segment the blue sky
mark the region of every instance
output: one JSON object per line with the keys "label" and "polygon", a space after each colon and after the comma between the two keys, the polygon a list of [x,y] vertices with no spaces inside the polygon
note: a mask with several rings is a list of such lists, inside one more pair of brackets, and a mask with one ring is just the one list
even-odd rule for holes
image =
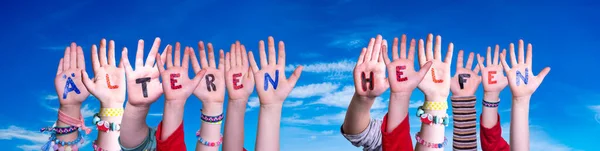
{"label": "blue sky", "polygon": [[[399,2],[395,1],[337,0],[275,1],[222,1],[210,0],[202,1],[180,0],[167,2],[151,1],[35,1],[4,2],[0,9],[2,18],[0,43],[3,62],[0,66],[3,70],[0,79],[4,79],[2,95],[6,107],[0,111],[0,145],[6,150],[23,150],[36,149],[48,138],[38,131],[40,127],[51,125],[56,119],[56,109],[59,105],[53,85],[56,67],[65,47],[73,40],[84,47],[88,68],[91,69],[89,49],[102,38],[114,39],[118,47],[135,47],[138,39],[150,41],[155,37],[162,37],[163,46],[180,41],[184,45],[196,46],[197,41],[212,42],[216,48],[228,49],[230,43],[239,40],[252,50],[257,50],[257,42],[271,35],[277,40],[284,40],[286,44],[288,69],[285,74],[290,75],[293,65],[305,65],[304,72],[295,89],[287,100],[282,114],[281,133],[281,150],[289,151],[302,150],[358,150],[341,136],[339,130],[348,104],[353,93],[352,70],[356,59],[370,37],[381,34],[388,40],[406,33],[409,38],[425,38],[427,33],[442,34],[445,51],[448,42],[454,42],[456,50],[462,49],[468,52],[484,53],[487,46],[499,44],[504,48],[521,38],[534,45],[534,60],[533,71],[537,74],[545,65],[553,68],[532,98],[530,112],[531,150],[595,150],[600,134],[600,93],[596,58],[599,54],[595,45],[600,43],[598,1],[540,1],[506,2],[497,0],[487,1],[446,1],[438,0]],[[199,128],[199,117],[200,101],[192,95],[187,102],[184,118],[187,148],[195,146],[194,132]],[[254,148],[257,125],[258,112],[256,95],[253,95],[248,105],[245,127],[245,148]],[[509,137],[510,109],[510,92],[507,87],[501,94],[500,116],[505,138]],[[147,121],[149,125],[156,126],[161,119],[162,99],[152,105]],[[372,116],[379,119],[387,112],[388,90],[373,107]],[[99,101],[91,96],[82,107],[84,115],[90,116],[99,110]],[[411,115],[423,98],[422,92],[415,90],[411,99]],[[419,121],[411,116],[411,132],[419,131]],[[86,137],[92,141],[96,136],[95,131]],[[447,137],[451,137],[451,125],[447,129]],[[479,89],[478,98],[483,95]],[[482,110],[478,104],[478,114]],[[146,49],[152,44],[147,42]]]}

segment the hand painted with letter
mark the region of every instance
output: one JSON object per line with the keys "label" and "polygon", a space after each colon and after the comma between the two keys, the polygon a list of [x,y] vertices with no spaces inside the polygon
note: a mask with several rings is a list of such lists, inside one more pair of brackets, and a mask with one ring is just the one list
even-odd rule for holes
{"label": "hand painted with letter", "polygon": [[458,54],[457,61],[456,72],[454,76],[451,80],[451,90],[454,96],[474,96],[476,91],[478,87],[481,82],[481,77],[478,75],[481,67],[477,66],[472,71],[472,66],[474,54],[473,52],[469,53],[469,56],[467,61],[466,66],[463,67],[463,54],[465,53],[461,49]]}
{"label": "hand painted with letter", "polygon": [[384,48],[383,55],[385,63],[387,67],[389,80],[389,84],[391,89],[391,93],[404,93],[410,95],[413,91],[423,79],[427,72],[430,68],[432,63],[428,61],[417,73],[414,66],[414,57],[416,41],[413,38],[411,41],[410,46],[407,57],[406,52],[406,35],[402,35],[401,39],[400,48],[400,57],[398,54],[398,38],[394,38],[392,49],[393,60],[390,60],[388,53],[387,42],[388,41],[384,40]]}
{"label": "hand painted with letter", "polygon": [[192,65],[194,72],[199,72],[203,69],[207,71],[198,85],[195,89],[193,93],[200,100],[205,103],[209,102],[222,103],[224,102],[225,89],[224,74],[224,54],[223,50],[220,50],[219,57],[219,61],[218,68],[215,61],[214,50],[212,44],[208,42],[208,62],[205,51],[204,44],[201,40],[198,44],[199,48],[200,58],[200,65],[193,48],[189,47],[191,55]]}
{"label": "hand painted with letter", "polygon": [[237,101],[247,101],[249,97],[253,91],[255,86],[254,79],[252,71],[249,67],[248,58],[246,50],[244,45],[240,44],[237,40],[236,43],[231,45],[230,52],[227,52],[225,59],[225,76],[227,89],[230,100]]}
{"label": "hand painted with letter", "polygon": [[[498,50],[500,49],[498,45],[495,46],[494,56],[493,61],[491,55],[491,47],[488,47],[486,65],[483,65],[484,58],[477,54],[478,60],[478,65],[481,70],[482,74],[483,88],[485,93],[486,92],[499,93],[508,85],[508,81],[504,74],[503,68],[498,59],[500,55]],[[504,49],[501,54],[506,54],[506,50]]]}
{"label": "hand painted with letter", "polygon": [[86,71],[83,71],[84,79],[84,83],[89,91],[100,101],[103,108],[122,108],[125,100],[126,87],[125,84],[126,84],[125,73],[122,59],[120,62],[119,67],[116,66],[115,53],[115,44],[113,40],[109,41],[108,55],[108,59],[107,61],[106,43],[106,39],[102,39],[100,43],[100,52],[99,56],[96,45],[92,45],[92,62],[94,73],[94,79],[92,80],[87,77],[89,77]]}
{"label": "hand painted with letter", "polygon": [[381,35],[377,35],[377,38],[371,38],[367,48],[362,48],[361,54],[354,69],[354,74],[355,92],[360,96],[372,98],[375,98],[379,96],[389,88],[389,84],[385,76],[386,65],[385,65],[382,54],[382,51],[385,44]]}
{"label": "hand painted with letter", "polygon": [[550,67],[545,68],[536,76],[533,75],[532,70],[532,45],[528,43],[527,50],[527,55],[525,60],[524,48],[524,44],[523,40],[519,40],[519,46],[518,50],[519,54],[518,59],[518,63],[514,50],[514,44],[511,43],[509,47],[511,58],[512,69],[507,63],[506,60],[506,55],[504,54],[500,55],[503,68],[507,75],[509,84],[513,97],[513,98],[526,97],[530,97],[540,85],[545,77],[550,71]]}
{"label": "hand painted with letter", "polygon": [[176,56],[172,57],[172,46],[167,44],[166,60],[167,62],[165,70],[164,63],[160,59],[158,55],[156,59],[158,62],[158,68],[163,82],[162,85],[165,96],[165,103],[173,103],[179,105],[184,105],[187,99],[192,93],[198,85],[200,81],[204,76],[206,70],[201,70],[197,72],[194,78],[190,80],[188,73],[189,61],[189,57],[190,51],[194,51],[189,47],[186,46],[182,62],[180,55],[180,45],[177,41],[175,48],[175,55]]}
{"label": "hand painted with letter", "polygon": [[65,49],[64,57],[60,59],[56,76],[54,81],[57,94],[61,105],[73,105],[80,106],[81,104],[90,94],[83,83],[81,74],[85,69],[85,61],[81,46],[77,46],[73,41],[70,46]]}
{"label": "hand painted with letter", "polygon": [[[156,56],[159,55],[158,50],[160,46],[161,39],[157,37],[154,42],[145,63],[143,59],[144,57],[144,40],[138,40],[138,46],[136,54],[135,67],[135,71],[132,67],[129,61],[128,56],[128,49],[124,48],[122,55],[124,65],[127,78],[128,100],[129,104],[136,106],[144,106],[148,107],[158,99],[163,93],[162,83],[159,81],[160,75],[157,66],[155,62]],[[160,54],[160,59],[164,62],[166,58],[165,50],[161,56]]]}
{"label": "hand painted with letter", "polygon": [[427,73],[423,80],[419,83],[418,87],[425,95],[427,101],[445,101],[445,100],[449,94],[450,84],[450,68],[453,52],[453,43],[449,44],[445,59],[446,60],[442,61],[441,44],[441,36],[436,36],[435,49],[433,43],[433,34],[429,34],[427,38],[427,42],[425,47],[423,40],[419,40],[419,47],[418,49],[419,63],[422,68],[426,63],[430,61],[433,63],[431,69]]}

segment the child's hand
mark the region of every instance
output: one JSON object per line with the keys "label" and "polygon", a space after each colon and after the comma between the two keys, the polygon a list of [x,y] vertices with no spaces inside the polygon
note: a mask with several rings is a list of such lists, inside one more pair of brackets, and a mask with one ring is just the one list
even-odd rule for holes
{"label": "child's hand", "polygon": [[122,108],[125,100],[126,86],[125,72],[123,67],[122,60],[118,67],[116,66],[115,53],[115,43],[111,40],[108,47],[108,61],[107,59],[106,44],[106,40],[102,39],[100,43],[100,53],[98,57],[97,47],[94,44],[92,47],[92,62],[94,73],[94,79],[92,80],[87,77],[89,77],[86,71],[83,71],[84,83],[90,92],[96,97],[100,100],[102,107],[107,108]]}
{"label": "child's hand", "polygon": [[378,35],[376,39],[372,37],[367,48],[363,48],[360,55],[356,65],[354,69],[354,76],[355,92],[360,96],[372,98],[378,97],[383,93],[390,87],[385,74],[386,66],[383,59],[382,53],[382,49],[384,46],[382,36]]}
{"label": "child's hand", "polygon": [[[507,86],[508,82],[507,78],[504,76],[504,72],[502,66],[499,62],[499,49],[500,49],[498,45],[496,45],[494,53],[494,57],[492,61],[491,54],[491,47],[488,47],[487,54],[487,59],[486,66],[483,65],[484,58],[477,54],[478,60],[478,65],[481,70],[482,74],[483,86],[484,92],[500,93],[503,89]],[[502,50],[502,55],[506,54],[506,50]]]}
{"label": "child's hand", "polygon": [[430,62],[427,63],[417,72],[414,67],[414,59],[415,45],[416,43],[414,39],[411,40],[408,56],[408,58],[406,54],[406,35],[402,35],[400,47],[400,58],[398,55],[398,38],[394,38],[393,47],[392,45],[393,60],[390,60],[388,55],[387,42],[388,41],[384,40],[384,50],[383,54],[385,63],[387,67],[390,87],[391,87],[391,93],[406,93],[411,94],[412,92],[418,85],[422,80],[430,68],[432,63]]}
{"label": "child's hand", "polygon": [[246,101],[253,91],[255,83],[252,71],[249,67],[248,62],[248,58],[244,44],[242,46],[238,40],[236,43],[231,45],[230,52],[227,52],[225,62],[225,75],[226,83],[229,96],[229,99],[233,101]]}
{"label": "child's hand", "polygon": [[[148,107],[158,99],[163,93],[162,84],[159,79],[160,78],[160,74],[155,63],[155,58],[159,55],[158,50],[161,42],[160,38],[156,38],[149,53],[145,65],[143,61],[144,51],[144,40],[138,40],[138,46],[136,55],[135,66],[135,70],[131,67],[128,57],[128,51],[126,47],[122,53],[122,56],[127,78],[128,100],[129,104],[136,106],[144,106]],[[166,54],[164,50],[161,56],[160,54],[160,59],[163,63],[166,58]]]}
{"label": "child's hand", "polygon": [[65,51],[64,57],[60,59],[57,73],[54,81],[57,94],[61,105],[80,105],[90,94],[83,84],[81,72],[85,70],[85,61],[83,52],[81,47],[76,45],[76,43],[72,43],[71,46],[66,48]]}
{"label": "child's hand", "polygon": [[[518,63],[515,55],[514,48],[514,44],[510,43],[511,60],[512,68],[510,68],[506,61],[506,57],[505,53],[500,56],[504,70],[507,74],[508,79],[510,88],[514,98],[526,97],[530,97],[539,86],[542,82],[545,77],[550,71],[550,67],[545,68],[537,75],[539,76],[534,76],[532,72],[532,45],[528,43],[527,54],[527,59],[525,60],[524,48],[524,44],[523,40],[519,40],[519,54]],[[523,100],[529,100],[528,98]],[[515,100],[520,100],[518,99],[512,99]]]}
{"label": "child's hand", "polygon": [[473,52],[469,53],[469,56],[467,61],[466,66],[463,67],[463,50],[460,50],[458,54],[456,70],[455,76],[452,78],[451,85],[451,90],[454,96],[474,96],[476,90],[481,82],[481,78],[478,74],[481,68],[478,66],[472,71],[472,66],[474,54]]}
{"label": "child's hand", "polygon": [[176,43],[174,62],[172,55],[172,46],[168,45],[166,49],[167,49],[166,59],[167,63],[167,67],[165,70],[164,63],[160,60],[159,56],[156,56],[158,61],[158,67],[163,83],[163,90],[165,94],[165,99],[166,103],[174,103],[179,105],[183,105],[199,83],[201,79],[205,74],[206,70],[202,70],[195,74],[194,79],[190,79],[188,74],[189,58],[189,54],[192,49],[186,46],[182,63],[180,60],[180,44]]}
{"label": "child's hand", "polygon": [[215,61],[214,50],[212,44],[208,42],[208,62],[205,51],[204,44],[201,40],[198,44],[200,51],[199,50],[201,68],[199,64],[197,59],[193,48],[189,47],[192,59],[192,66],[195,72],[199,72],[203,69],[206,70],[205,76],[200,78],[202,78],[200,82],[193,92],[195,96],[199,98],[203,103],[207,103],[211,102],[223,104],[224,100],[225,91],[224,72],[224,54],[223,50],[220,51],[219,56],[219,61],[218,68]]}
{"label": "child's hand", "polygon": [[442,61],[441,52],[441,36],[438,35],[436,38],[435,48],[433,48],[433,34],[429,34],[427,38],[427,46],[425,47],[422,38],[419,42],[419,62],[422,68],[429,61],[433,62],[431,69],[427,73],[423,80],[419,83],[418,88],[425,94],[427,101],[445,101],[449,95],[450,83],[450,68],[453,52],[453,43],[449,44],[447,53],[444,61]]}

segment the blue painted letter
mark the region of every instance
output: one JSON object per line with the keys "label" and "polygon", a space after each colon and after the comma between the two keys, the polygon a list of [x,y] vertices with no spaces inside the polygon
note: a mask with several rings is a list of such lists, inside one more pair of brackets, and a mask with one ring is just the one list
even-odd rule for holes
{"label": "blue painted letter", "polygon": [[[67,94],[72,91],[75,91],[76,94],[80,94],[80,92],[71,78],[71,77],[62,76],[64,77],[62,78],[67,78],[66,84],[64,90],[63,95],[63,99],[66,99],[67,98]],[[73,74],[71,74],[72,77],[76,76]]]}
{"label": "blue painted letter", "polygon": [[275,80],[273,80],[273,78],[267,73],[265,73],[264,82],[264,90],[266,91],[268,88],[268,83],[271,83],[272,84],[274,89],[277,89],[278,84],[279,70],[276,70],[275,73]]}
{"label": "blue painted letter", "polygon": [[523,76],[523,75],[518,69],[516,73],[517,78],[516,76],[516,83],[518,87],[520,85],[520,81],[523,80],[524,84],[526,84],[527,86],[528,82],[528,68],[525,68],[525,76]]}

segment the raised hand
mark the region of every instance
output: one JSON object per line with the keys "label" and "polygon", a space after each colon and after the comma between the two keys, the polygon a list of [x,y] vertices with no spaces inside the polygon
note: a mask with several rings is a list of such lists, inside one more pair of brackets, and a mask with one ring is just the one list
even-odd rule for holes
{"label": "raised hand", "polygon": [[481,82],[481,77],[478,75],[481,67],[477,66],[473,71],[472,66],[474,54],[473,52],[469,53],[469,56],[467,61],[466,66],[463,67],[463,50],[460,50],[458,54],[456,72],[451,82],[451,90],[454,96],[474,96],[476,90]]}
{"label": "raised hand", "polygon": [[92,62],[94,73],[94,80],[89,79],[87,72],[83,69],[84,83],[89,91],[100,101],[103,108],[122,108],[125,100],[126,86],[125,72],[123,67],[122,60],[118,67],[116,66],[115,55],[115,44],[113,40],[109,41],[108,55],[108,59],[107,61],[106,43],[106,39],[102,39],[100,43],[100,53],[98,57],[98,54],[96,45],[92,45]]}
{"label": "raised hand", "polygon": [[66,105],[74,105],[78,108],[84,100],[88,97],[90,93],[85,87],[82,80],[82,71],[85,71],[85,61],[81,46],[77,46],[73,41],[70,46],[65,49],[64,57],[60,59],[56,76],[54,81],[56,90],[61,106]]}
{"label": "raised hand", "polygon": [[[156,38],[149,53],[145,64],[143,59],[144,55],[144,40],[138,40],[138,46],[136,54],[135,67],[135,71],[132,67],[127,56],[128,56],[128,49],[125,47],[122,53],[123,62],[125,69],[127,77],[128,101],[130,105],[137,106],[143,106],[148,107],[153,103],[162,95],[163,91],[162,84],[159,79],[160,74],[155,63],[155,59],[158,54],[158,50],[160,46],[161,38]],[[160,58],[163,62],[166,58],[166,54],[163,50],[163,53]]]}
{"label": "raised hand", "polygon": [[265,51],[264,41],[261,40],[259,43],[259,48],[261,68],[260,71],[251,51],[249,52],[250,62],[254,76],[256,84],[256,88],[258,93],[261,105],[276,104],[282,104],[293,88],[298,80],[301,74],[302,66],[297,67],[292,74],[289,79],[286,78],[285,73],[285,46],[282,40],[279,43],[279,51],[278,55],[279,59],[276,63],[275,44],[273,37],[268,37],[268,48],[269,54],[267,62],[267,55]]}
{"label": "raised hand", "polygon": [[156,56],[156,60],[158,61],[158,69],[160,73],[163,83],[162,87],[165,94],[165,103],[174,103],[179,105],[183,105],[198,85],[202,77],[204,77],[206,70],[200,70],[193,79],[190,79],[188,73],[189,61],[189,57],[190,51],[194,51],[189,47],[186,46],[182,62],[180,55],[180,45],[177,41],[175,48],[175,55],[173,60],[172,53],[172,45],[167,45],[166,59],[167,63],[167,67],[165,70],[164,63],[160,60],[159,56]]}
{"label": "raised hand", "polygon": [[192,65],[194,72],[198,72],[202,70],[202,68],[207,71],[194,91],[194,95],[204,103],[214,102],[223,104],[224,100],[225,89],[224,74],[224,65],[223,67],[224,59],[224,54],[223,50],[220,50],[219,57],[219,61],[218,68],[215,61],[214,52],[212,44],[208,42],[208,62],[205,51],[204,44],[201,40],[198,44],[200,51],[199,49],[200,60],[202,67],[199,64],[197,59],[193,48],[189,47],[191,55]]}
{"label": "raised hand", "polygon": [[427,38],[427,46],[425,47],[422,38],[419,42],[418,54],[419,58],[419,63],[423,68],[426,63],[430,61],[433,63],[431,69],[427,73],[423,80],[419,83],[418,87],[426,96],[427,101],[445,101],[449,94],[450,84],[450,68],[453,52],[453,43],[449,44],[447,53],[446,54],[445,61],[442,61],[441,52],[441,36],[436,36],[435,49],[433,46],[433,34],[429,34]]}
{"label": "raised hand", "polygon": [[225,59],[225,75],[227,89],[230,101],[247,101],[254,89],[255,84],[253,75],[248,63],[248,58],[244,44],[242,46],[238,40],[236,43],[231,45],[230,52],[227,52]]}
{"label": "raised hand", "polygon": [[355,92],[360,96],[374,98],[379,96],[389,88],[389,84],[385,76],[386,65],[385,64],[382,56],[380,56],[383,46],[382,42],[383,42],[382,36],[378,35],[376,39],[372,37],[367,48],[363,48],[360,55],[356,65],[354,69],[354,74]]}
{"label": "raised hand", "polygon": [[545,77],[550,71],[550,67],[544,68],[537,76],[533,75],[532,68],[532,45],[528,43],[527,50],[527,55],[525,60],[524,48],[524,44],[523,40],[519,40],[519,44],[518,51],[519,51],[518,62],[514,51],[514,45],[512,42],[509,47],[511,58],[511,62],[512,68],[507,64],[506,60],[506,56],[504,53],[500,56],[504,70],[507,75],[509,84],[513,97],[513,98],[526,97],[530,97],[539,86],[542,82]]}
{"label": "raised hand", "polygon": [[[478,66],[481,70],[482,74],[483,86],[484,92],[500,93],[508,84],[508,80],[504,75],[503,69],[499,62],[499,48],[497,44],[494,51],[494,56],[492,61],[491,52],[491,47],[488,47],[487,52],[487,60],[486,65],[483,65],[484,58],[477,54],[478,60]],[[502,52],[503,55],[506,54],[505,48]],[[488,101],[490,100],[485,100]]]}
{"label": "raised hand", "polygon": [[387,41],[383,40],[384,48],[383,54],[385,63],[387,67],[389,80],[389,84],[391,88],[391,93],[405,93],[410,94],[418,85],[422,80],[431,66],[431,62],[426,63],[419,71],[415,71],[414,64],[414,58],[415,46],[416,42],[413,38],[410,43],[410,47],[408,53],[408,58],[406,52],[406,35],[402,35],[400,46],[400,56],[398,56],[398,38],[394,38],[392,49],[393,61],[388,57]]}

